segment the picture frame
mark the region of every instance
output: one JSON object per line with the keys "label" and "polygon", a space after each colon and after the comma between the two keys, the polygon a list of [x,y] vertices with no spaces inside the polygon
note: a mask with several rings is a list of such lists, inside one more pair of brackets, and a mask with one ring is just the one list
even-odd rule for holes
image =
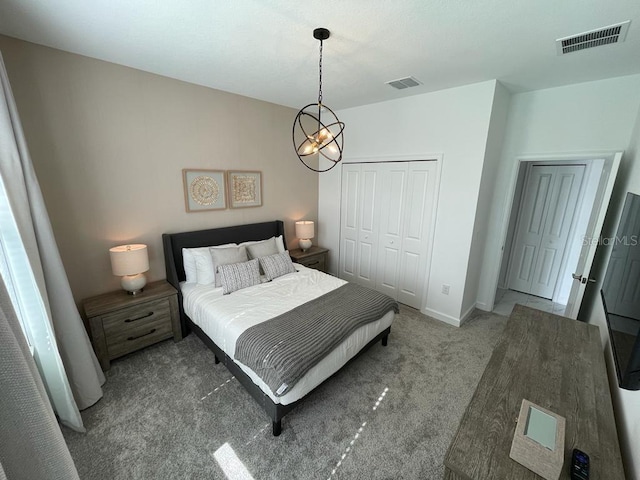
{"label": "picture frame", "polygon": [[226,177],[225,171],[219,170],[197,169],[183,169],[183,182],[186,213],[195,212],[227,209]]}
{"label": "picture frame", "polygon": [[565,448],[565,430],[566,422],[565,418],[528,400],[523,399],[518,417],[510,452],[509,457],[540,476],[547,480],[558,480],[563,467]]}
{"label": "picture frame", "polygon": [[262,173],[259,171],[247,171],[236,170],[232,171],[227,171],[227,176],[229,196],[229,204],[231,208],[235,208],[258,207],[262,205]]}

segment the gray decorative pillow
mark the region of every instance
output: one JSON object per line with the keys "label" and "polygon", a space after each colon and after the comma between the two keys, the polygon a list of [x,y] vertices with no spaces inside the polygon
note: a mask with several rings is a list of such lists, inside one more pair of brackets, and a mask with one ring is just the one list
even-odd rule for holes
{"label": "gray decorative pillow", "polygon": [[218,272],[221,282],[223,290],[223,294],[228,294],[241,289],[256,285],[261,283],[259,271],[259,264],[257,259],[245,262],[218,266]]}
{"label": "gray decorative pillow", "polygon": [[276,242],[275,237],[256,243],[252,244],[246,246],[248,253],[250,259],[255,259],[279,253]]}
{"label": "gray decorative pillow", "polygon": [[289,255],[289,252],[285,251],[286,252],[259,258],[260,265],[265,275],[269,281],[289,273],[292,273],[296,272],[295,268]]}
{"label": "gray decorative pillow", "polygon": [[244,246],[231,246],[229,247],[211,247],[209,250],[213,263],[213,267],[215,274],[215,283],[216,287],[220,287],[222,285],[218,274],[219,266],[224,265],[246,262],[248,259],[246,249]]}

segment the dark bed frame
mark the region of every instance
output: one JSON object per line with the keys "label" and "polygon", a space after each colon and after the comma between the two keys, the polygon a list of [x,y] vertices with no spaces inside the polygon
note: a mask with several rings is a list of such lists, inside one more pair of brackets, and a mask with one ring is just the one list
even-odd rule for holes
{"label": "dark bed frame", "polygon": [[[276,221],[181,233],[162,234],[167,281],[178,290],[178,299],[181,327],[184,338],[191,330],[214,352],[216,364],[222,362],[244,387],[263,408],[272,420],[273,436],[280,435],[282,427],[282,418],[302,401],[304,397],[288,405],[277,404],[256,385],[245,372],[212,341],[185,313],[183,307],[183,301],[179,282],[184,281],[185,277],[182,253],[182,248],[190,248],[268,239],[274,236],[282,235],[284,240],[284,226],[282,221]],[[356,358],[369,347],[379,340],[386,346],[390,331],[390,327],[378,335],[353,357],[347,364]]]}

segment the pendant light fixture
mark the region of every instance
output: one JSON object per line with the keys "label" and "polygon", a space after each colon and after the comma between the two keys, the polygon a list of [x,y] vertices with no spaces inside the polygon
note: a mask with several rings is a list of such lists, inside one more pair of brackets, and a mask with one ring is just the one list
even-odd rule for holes
{"label": "pendant light fixture", "polygon": [[308,168],[316,172],[325,172],[330,170],[342,160],[344,123],[339,121],[334,112],[328,107],[322,103],[322,65],[323,41],[330,37],[330,31],[325,28],[316,28],[313,32],[314,39],[320,40],[319,80],[319,90],[317,103],[308,104],[299,111],[294,121],[293,128],[293,142],[296,153],[301,162]]}

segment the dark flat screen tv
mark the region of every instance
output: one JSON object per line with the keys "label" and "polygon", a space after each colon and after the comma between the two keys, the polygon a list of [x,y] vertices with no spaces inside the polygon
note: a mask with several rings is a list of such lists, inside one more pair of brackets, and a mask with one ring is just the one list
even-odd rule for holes
{"label": "dark flat screen tv", "polygon": [[619,387],[630,390],[640,390],[640,195],[627,193],[620,222],[614,239],[602,239],[610,241],[613,246],[601,292],[617,374]]}

